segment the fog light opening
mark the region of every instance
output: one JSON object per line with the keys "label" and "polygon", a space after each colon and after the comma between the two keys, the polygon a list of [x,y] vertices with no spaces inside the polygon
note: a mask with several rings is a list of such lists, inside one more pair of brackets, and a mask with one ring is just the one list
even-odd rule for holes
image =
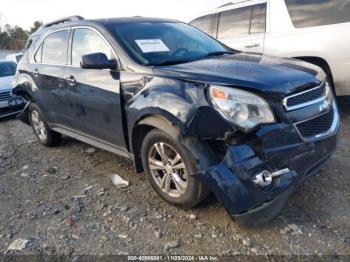
{"label": "fog light opening", "polygon": [[253,181],[255,184],[261,187],[266,187],[272,184],[273,177],[271,173],[269,171],[265,170],[264,171],[256,175],[254,180]]}
{"label": "fog light opening", "polygon": [[257,185],[261,187],[266,187],[272,184],[274,178],[277,178],[281,176],[290,172],[291,171],[287,168],[272,173],[266,170],[263,171],[255,176],[255,179],[253,179],[253,182]]}

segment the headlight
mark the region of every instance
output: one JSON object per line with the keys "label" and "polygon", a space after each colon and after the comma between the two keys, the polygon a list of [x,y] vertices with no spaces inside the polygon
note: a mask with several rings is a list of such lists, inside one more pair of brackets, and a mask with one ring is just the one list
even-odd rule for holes
{"label": "headlight", "polygon": [[223,117],[246,130],[252,129],[259,124],[276,122],[274,116],[269,106],[266,101],[262,98],[249,92],[244,91],[239,89],[223,87],[219,86],[210,86],[210,97],[213,103],[215,108],[220,112]]}

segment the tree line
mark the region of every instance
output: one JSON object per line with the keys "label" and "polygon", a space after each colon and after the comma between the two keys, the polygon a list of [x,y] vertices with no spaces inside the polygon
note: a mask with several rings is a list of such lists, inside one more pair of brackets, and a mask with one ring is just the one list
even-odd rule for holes
{"label": "tree line", "polygon": [[25,30],[19,26],[7,24],[4,25],[0,24],[0,49],[7,50],[22,50],[24,47],[27,40],[29,36],[39,28],[43,23],[40,21],[35,21],[33,25],[30,29],[31,30]]}

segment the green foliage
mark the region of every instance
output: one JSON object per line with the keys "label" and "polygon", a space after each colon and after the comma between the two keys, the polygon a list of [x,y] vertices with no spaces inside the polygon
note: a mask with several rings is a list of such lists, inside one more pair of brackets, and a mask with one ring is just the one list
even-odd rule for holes
{"label": "green foliage", "polygon": [[34,32],[42,25],[42,21],[35,21],[32,27],[31,27],[29,31],[25,31],[20,27],[7,24],[3,26],[4,25],[0,25],[0,49],[11,50],[22,50],[24,47],[27,40],[30,35]]}
{"label": "green foliage", "polygon": [[29,35],[35,32],[38,28],[42,26],[44,24],[40,21],[35,21],[32,27],[30,28]]}

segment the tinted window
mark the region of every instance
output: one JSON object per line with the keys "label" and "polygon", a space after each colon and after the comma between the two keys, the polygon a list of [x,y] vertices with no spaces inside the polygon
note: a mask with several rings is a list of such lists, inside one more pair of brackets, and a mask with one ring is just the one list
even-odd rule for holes
{"label": "tinted window", "polygon": [[104,53],[110,60],[115,59],[112,51],[108,44],[101,37],[98,33],[90,29],[76,29],[73,36],[72,55],[72,65],[76,66],[80,66],[80,63],[83,55],[95,53]]}
{"label": "tinted window", "polygon": [[260,5],[256,5],[253,7],[252,16],[250,30],[250,34],[263,33],[267,32],[266,31],[266,4],[258,4]]}
{"label": "tinted window", "polygon": [[214,17],[213,15],[209,15],[197,19],[191,22],[190,24],[195,27],[199,29],[208,34],[212,34],[213,28],[213,21]]}
{"label": "tinted window", "polygon": [[153,66],[154,65],[159,65],[183,63],[203,58],[209,55],[228,51],[223,45],[206,34],[186,24],[178,22],[133,22],[131,23],[123,23],[109,24],[108,28],[111,33],[123,48],[133,59],[141,64]]}
{"label": "tinted window", "polygon": [[250,21],[251,17],[252,7],[250,6],[248,7],[240,8],[227,11],[221,13],[220,17],[218,33],[218,39],[225,39],[249,34]]}
{"label": "tinted window", "polygon": [[[58,64],[62,65],[66,64],[67,52],[67,48],[69,35],[69,31],[67,30],[63,30],[65,31],[60,31],[50,34],[44,41],[42,45],[42,57],[41,59],[42,63],[51,64]],[[37,62],[37,58],[35,58],[36,60]]]}
{"label": "tinted window", "polygon": [[7,62],[3,63],[0,63],[0,77],[3,77],[15,75],[16,69],[16,64],[11,62]]}
{"label": "tinted window", "polygon": [[286,4],[295,27],[299,28],[319,26],[333,24],[348,22],[350,21],[350,1],[346,0],[311,0],[307,1],[303,0],[285,0]]}

